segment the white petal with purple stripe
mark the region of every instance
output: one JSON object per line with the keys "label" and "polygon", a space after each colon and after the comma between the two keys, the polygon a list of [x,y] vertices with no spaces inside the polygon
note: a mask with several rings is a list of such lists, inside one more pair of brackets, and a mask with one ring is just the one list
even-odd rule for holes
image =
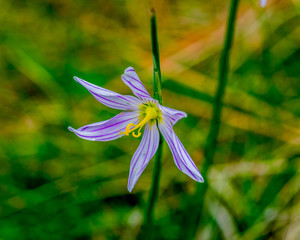
{"label": "white petal with purple stripe", "polygon": [[121,77],[124,83],[131,89],[135,96],[136,96],[141,99],[148,98],[152,98],[149,94],[140,80],[137,74],[133,68],[132,67],[128,67],[124,72],[124,73]]}
{"label": "white petal with purple stripe", "polygon": [[167,121],[162,122],[164,123],[159,123],[159,128],[167,143],[168,144],[173,156],[176,166],[183,172],[189,176],[193,179],[199,182],[204,182],[203,178],[193,161],[187,152],[179,139],[173,130],[172,127],[171,123]]}
{"label": "white petal with purple stripe", "polygon": [[130,168],[128,183],[128,191],[131,192],[137,181],[145,168],[155,153],[158,147],[159,141],[159,132],[156,125],[157,124],[153,125],[146,124],[142,140],[131,161]]}
{"label": "white petal with purple stripe", "polygon": [[163,118],[166,119],[166,118],[174,125],[181,119],[187,117],[187,114],[184,112],[178,110],[163,106],[159,105],[159,107],[163,115]]}
{"label": "white petal with purple stripe", "polygon": [[122,110],[134,110],[138,109],[138,105],[142,103],[139,99],[133,96],[126,95],[122,95],[112,91],[106,89],[95,85],[79,78],[78,77],[74,77],[74,79],[88,90],[98,101],[107,106],[111,108]]}
{"label": "white petal with purple stripe", "polygon": [[75,133],[80,138],[92,141],[109,141],[117,139],[125,135],[119,133],[125,131],[126,127],[129,123],[132,123],[137,124],[138,122],[139,111],[129,111],[127,112],[125,111],[108,120],[101,122],[95,123],[88,125],[82,127],[78,129],[77,130],[69,126],[69,130]]}

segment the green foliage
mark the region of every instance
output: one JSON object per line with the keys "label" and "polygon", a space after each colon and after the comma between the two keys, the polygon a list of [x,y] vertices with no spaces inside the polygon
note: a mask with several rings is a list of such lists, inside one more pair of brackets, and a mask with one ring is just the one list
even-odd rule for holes
{"label": "green foliage", "polygon": [[[77,128],[90,123],[106,120],[119,112],[101,105],[84,89],[71,78],[75,75],[101,86],[123,94],[131,94],[129,89],[122,83],[120,76],[126,67],[133,66],[149,91],[152,92],[152,59],[149,17],[149,3],[135,0],[123,1],[35,1],[1,1],[0,13],[1,26],[0,31],[0,116],[2,128],[0,136],[0,239],[136,239],[143,221],[143,213],[152,178],[153,158],[130,195],[127,191],[127,180],[131,158],[140,140],[128,136],[111,142],[91,142],[80,139],[66,129],[70,125]],[[202,184],[195,182],[180,172],[176,167],[169,149],[164,147],[159,194],[154,216],[154,230],[156,239],[176,239],[187,234],[190,228],[188,222],[190,210],[203,200],[203,210],[195,239],[298,239],[300,235],[299,227],[300,197],[299,165],[300,151],[300,95],[299,2],[269,1],[264,9],[260,8],[259,1],[241,1],[238,16],[227,84],[214,163],[208,170],[206,181]],[[164,105],[188,112],[188,117],[177,123],[174,129],[200,170],[204,162],[203,151],[210,124],[213,97],[217,88],[218,64],[223,43],[224,29],[229,7],[227,1],[151,1],[157,15]],[[196,189],[209,183],[205,197],[193,198]]]}

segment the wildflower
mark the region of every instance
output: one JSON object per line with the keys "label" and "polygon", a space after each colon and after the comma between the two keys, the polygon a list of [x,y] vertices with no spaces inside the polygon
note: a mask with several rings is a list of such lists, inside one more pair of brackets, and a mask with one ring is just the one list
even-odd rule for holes
{"label": "wildflower", "polygon": [[109,141],[132,134],[133,137],[139,137],[144,126],[144,133],[140,144],[131,161],[128,183],[128,191],[131,192],[137,181],[150,160],[154,156],[159,144],[159,129],[170,148],[177,167],[183,172],[198,182],[204,181],[200,173],[179,139],[173,130],[173,127],[176,122],[187,115],[186,113],[160,105],[157,100],[153,99],[149,94],[140,80],[138,76],[132,67],[128,67],[122,76],[123,81],[132,91],[136,97],[128,95],[122,95],[95,85],[76,77],[73,78],[83,86],[101,103],[111,108],[123,110],[123,112],[108,120],[87,125],[76,130],[69,126],[69,130],[75,133],[78,137],[92,141]]}

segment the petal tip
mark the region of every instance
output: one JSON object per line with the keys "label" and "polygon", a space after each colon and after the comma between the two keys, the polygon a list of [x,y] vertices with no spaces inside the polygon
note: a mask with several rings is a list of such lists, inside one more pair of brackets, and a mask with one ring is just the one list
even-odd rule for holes
{"label": "petal tip", "polygon": [[204,182],[204,178],[200,175],[200,177],[198,181],[199,182],[203,183]]}
{"label": "petal tip", "polygon": [[195,177],[194,179],[198,182],[202,182],[200,183],[204,182],[204,179],[202,175],[199,170],[195,167],[196,168]]}
{"label": "petal tip", "polygon": [[135,71],[133,67],[129,66],[129,67],[125,69],[124,73],[130,72],[134,72]]}
{"label": "petal tip", "polygon": [[74,132],[74,127],[73,129],[70,125],[68,128],[69,131]]}
{"label": "petal tip", "polygon": [[127,188],[130,194],[132,191],[133,187],[128,185]]}
{"label": "petal tip", "polygon": [[76,76],[73,77],[73,78],[76,82],[80,83],[80,78],[79,78]]}

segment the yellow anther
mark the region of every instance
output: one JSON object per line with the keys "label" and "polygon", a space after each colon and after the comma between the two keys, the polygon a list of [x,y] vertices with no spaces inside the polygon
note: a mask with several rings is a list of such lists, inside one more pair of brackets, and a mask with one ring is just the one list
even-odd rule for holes
{"label": "yellow anther", "polygon": [[[127,137],[131,132],[133,136],[137,138],[138,137],[141,135],[141,130],[142,128],[149,120],[156,119],[158,116],[157,110],[155,108],[148,106],[150,107],[147,107],[144,113],[146,116],[142,119],[144,120],[140,121],[136,126],[134,123],[129,123],[126,127],[125,131],[124,132],[120,132],[120,134],[125,134]],[[137,133],[133,132],[137,129],[138,129],[138,131]],[[134,126],[133,127],[133,128],[130,127]]]}
{"label": "yellow anther", "polygon": [[130,127],[134,126],[132,127],[137,126],[135,124],[131,123],[129,123],[126,127],[125,131],[124,132],[120,132],[120,134],[125,134],[126,136],[130,136],[129,135],[131,131]]}
{"label": "yellow anther", "polygon": [[138,137],[141,135],[140,129],[136,135],[133,131],[132,134],[133,136],[137,138]]}
{"label": "yellow anther", "polygon": [[131,123],[129,123],[126,128],[126,132],[130,132],[130,127],[133,126],[137,126],[135,124]]}

